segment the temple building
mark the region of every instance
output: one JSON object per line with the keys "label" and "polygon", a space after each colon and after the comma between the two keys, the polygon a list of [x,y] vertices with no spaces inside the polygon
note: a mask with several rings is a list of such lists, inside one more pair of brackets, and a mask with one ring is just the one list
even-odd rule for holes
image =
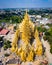
{"label": "temple building", "polygon": [[[39,38],[39,33],[37,29],[33,23],[32,21],[31,23],[31,21],[28,14],[27,15],[27,11],[26,13],[23,20],[19,25],[19,27],[16,31],[13,39],[11,51],[13,52],[11,53],[14,53],[21,58],[22,61],[34,61],[34,58],[37,54],[37,56],[41,56],[43,52],[42,50],[43,48],[42,47],[42,43]],[[35,44],[34,42],[35,40]]]}

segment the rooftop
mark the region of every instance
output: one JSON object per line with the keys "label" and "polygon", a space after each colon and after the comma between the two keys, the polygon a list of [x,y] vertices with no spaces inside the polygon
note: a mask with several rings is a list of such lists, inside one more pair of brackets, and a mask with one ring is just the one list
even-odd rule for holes
{"label": "rooftop", "polygon": [[0,35],[6,35],[9,31],[7,29],[3,29],[0,31]]}

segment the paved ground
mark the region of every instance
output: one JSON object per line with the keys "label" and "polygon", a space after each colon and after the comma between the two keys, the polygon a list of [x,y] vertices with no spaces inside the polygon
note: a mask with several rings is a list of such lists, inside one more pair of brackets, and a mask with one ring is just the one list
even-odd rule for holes
{"label": "paved ground", "polygon": [[40,61],[38,60],[34,62],[25,62],[24,64],[24,62],[20,65],[39,65],[40,63]]}
{"label": "paved ground", "polygon": [[12,35],[11,30],[8,34],[8,36],[7,34],[4,38],[11,41],[12,43],[14,36],[14,32]]}
{"label": "paved ground", "polygon": [[46,50],[46,55],[48,59],[49,63],[52,63],[52,54],[50,52],[50,46],[48,42],[43,40],[43,39],[42,37],[42,42],[45,48],[46,48],[45,52]]}

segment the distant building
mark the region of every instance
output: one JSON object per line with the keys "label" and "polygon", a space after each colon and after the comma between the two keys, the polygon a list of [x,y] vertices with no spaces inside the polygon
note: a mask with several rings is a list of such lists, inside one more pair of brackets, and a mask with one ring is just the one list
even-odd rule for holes
{"label": "distant building", "polygon": [[37,15],[36,18],[41,19],[41,15]]}
{"label": "distant building", "polygon": [[40,20],[40,24],[45,24],[49,23],[49,22],[48,18],[42,18],[44,19]]}
{"label": "distant building", "polygon": [[51,28],[47,25],[45,25],[44,28],[48,29]]}
{"label": "distant building", "polygon": [[35,20],[35,15],[29,15],[29,16],[31,20],[31,21],[35,22],[36,18]]}
{"label": "distant building", "polygon": [[52,19],[49,19],[49,23],[52,24]]}

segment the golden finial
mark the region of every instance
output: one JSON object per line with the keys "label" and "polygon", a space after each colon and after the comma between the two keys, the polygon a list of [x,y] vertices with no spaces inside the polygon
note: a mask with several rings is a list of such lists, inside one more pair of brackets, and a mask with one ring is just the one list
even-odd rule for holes
{"label": "golden finial", "polygon": [[28,10],[26,8],[26,12],[24,18],[24,19],[29,21],[29,16],[27,12]]}
{"label": "golden finial", "polygon": [[26,15],[28,11],[26,8]]}

